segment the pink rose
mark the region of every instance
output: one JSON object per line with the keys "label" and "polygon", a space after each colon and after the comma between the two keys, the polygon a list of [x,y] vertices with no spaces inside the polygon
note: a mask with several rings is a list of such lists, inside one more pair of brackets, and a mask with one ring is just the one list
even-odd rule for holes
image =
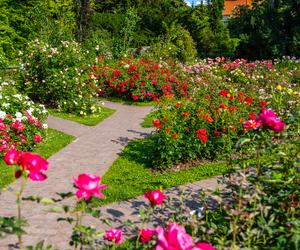
{"label": "pink rose", "polygon": [[163,192],[160,192],[162,191],[158,189],[158,190],[149,191],[144,193],[144,197],[148,199],[152,205],[158,205],[162,204],[165,198],[165,196]]}
{"label": "pink rose", "polygon": [[104,240],[105,239],[109,241],[113,241],[115,244],[119,244],[121,243],[123,238],[123,234],[122,230],[117,229],[113,228],[111,228],[107,230],[104,236]]}
{"label": "pink rose", "polygon": [[157,227],[156,231],[158,239],[157,240],[156,250],[192,250],[193,248],[193,241],[192,237],[188,234],[186,233],[185,229],[181,226],[177,224],[172,224],[172,223],[168,225],[168,229],[166,230],[165,230],[161,227]]}
{"label": "pink rose", "polygon": [[0,139],[0,151],[3,151],[7,149],[8,148],[8,144],[6,140]]}
{"label": "pink rose", "polygon": [[77,198],[80,199],[84,196],[85,200],[89,200],[91,196],[95,196],[99,198],[103,198],[105,196],[99,191],[107,187],[107,185],[100,185],[101,180],[100,176],[95,175],[86,173],[84,173],[79,175],[77,179],[73,178],[74,183],[78,189],[76,193]]}
{"label": "pink rose", "polygon": [[192,249],[195,250],[216,250],[216,248],[215,248],[210,244],[206,242],[199,242],[195,244],[197,245]]}
{"label": "pink rose", "polygon": [[38,134],[36,134],[34,138],[34,142],[38,143],[42,142],[42,139],[40,135]]}
{"label": "pink rose", "polygon": [[16,123],[11,124],[11,128],[12,127],[18,131],[21,132],[23,132],[24,128],[25,130],[25,125],[21,123],[21,122],[17,120],[17,121],[14,122]]}
{"label": "pink rose", "polygon": [[21,151],[20,153],[19,151],[15,149],[12,149],[8,150],[4,157],[4,160],[7,165],[14,165],[19,163],[21,155]]}
{"label": "pink rose", "polygon": [[21,154],[20,164],[23,170],[27,171],[29,172],[28,177],[29,178],[33,181],[43,181],[47,178],[45,174],[45,172],[48,168],[48,162],[38,154],[33,154],[29,152],[27,152]]}
{"label": "pink rose", "polygon": [[259,119],[263,124],[267,125],[275,132],[280,132],[284,129],[285,125],[285,123],[278,117],[276,113],[274,113],[272,109],[262,109],[258,117],[258,121]]}
{"label": "pink rose", "polygon": [[0,125],[0,130],[4,130],[8,128],[7,127],[1,120]]}
{"label": "pink rose", "polygon": [[156,231],[150,228],[143,228],[145,229],[141,229],[139,233],[139,238],[142,243],[146,243],[152,240],[154,235],[156,235]]}

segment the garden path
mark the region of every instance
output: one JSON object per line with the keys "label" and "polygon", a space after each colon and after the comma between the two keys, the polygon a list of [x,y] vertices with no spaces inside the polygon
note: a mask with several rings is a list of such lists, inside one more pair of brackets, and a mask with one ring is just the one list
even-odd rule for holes
{"label": "garden path", "polygon": [[[90,127],[73,122],[50,116],[48,120],[49,127],[59,130],[77,137],[77,139],[57,153],[48,159],[49,163],[49,169],[47,172],[48,179],[42,183],[32,182],[28,182],[23,197],[34,196],[57,197],[57,192],[66,192],[73,191],[72,182],[72,177],[84,172],[94,173],[103,176],[104,174],[112,164],[128,141],[148,136],[152,130],[139,127],[143,118],[151,111],[151,107],[141,107],[124,105],[115,103],[107,102],[105,105],[118,111],[116,112],[98,125],[94,127]],[[71,228],[68,223],[55,221],[62,215],[47,212],[47,207],[28,201],[24,201],[22,211],[29,225],[26,229],[28,236],[23,236],[25,245],[33,245],[42,240],[60,250],[70,249],[67,242],[70,238]],[[110,204],[101,208],[103,213],[104,218],[112,219],[114,226],[120,226],[121,222],[129,219],[133,221],[138,221],[138,211],[140,207],[145,205],[145,201],[142,196],[138,198],[122,202]],[[195,202],[195,196],[199,197],[199,189],[216,188],[217,184],[216,179],[209,179],[192,184],[188,184],[184,188],[190,192],[190,198],[187,204],[191,209],[200,205]],[[16,214],[15,196],[11,186],[6,192],[1,193],[0,198],[0,214],[3,216],[12,216]],[[11,236],[0,241],[0,249],[15,249],[16,237]],[[106,229],[107,227],[92,218],[86,218],[86,223],[95,225],[99,229]],[[168,191],[173,198],[178,197],[179,188],[173,188]],[[64,201],[71,205],[74,199],[69,199]],[[174,200],[177,207],[178,200]]]}

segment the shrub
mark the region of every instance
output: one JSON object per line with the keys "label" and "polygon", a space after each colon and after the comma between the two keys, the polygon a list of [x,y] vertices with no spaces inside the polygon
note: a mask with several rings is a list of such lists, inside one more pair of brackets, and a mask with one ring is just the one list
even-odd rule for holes
{"label": "shrub", "polygon": [[96,63],[92,68],[90,75],[91,80],[95,82],[97,86],[96,90],[100,96],[109,97],[119,97],[123,99],[138,101],[150,101],[159,99],[162,96],[166,96],[173,95],[179,98],[188,96],[192,89],[188,79],[178,66],[174,65],[160,64],[148,59],[122,59],[118,61],[107,60],[104,56],[98,58]]}
{"label": "shrub", "polygon": [[94,93],[90,85],[85,82],[84,67],[85,58],[89,55],[89,51],[83,52],[79,44],[75,42],[63,41],[56,47],[52,47],[49,44],[36,40],[30,43],[29,43],[27,48],[21,55],[22,79],[21,89],[26,91],[30,98],[51,107],[57,108],[65,112],[80,113],[80,114],[89,113],[95,111],[93,107],[94,103],[92,98]]}
{"label": "shrub", "polygon": [[150,52],[154,57],[159,58],[165,60],[169,59],[178,60],[182,62],[190,62],[195,60],[197,53],[193,39],[188,31],[179,25],[172,24],[167,30],[166,36],[162,38],[161,41],[151,46]]}
{"label": "shrub", "polygon": [[3,82],[0,87],[1,91],[0,100],[0,155],[2,156],[5,151],[12,147],[26,151],[30,150],[45,139],[47,125],[45,122],[47,116],[47,112],[44,106],[35,104],[26,96],[19,94],[14,87],[14,82]]}

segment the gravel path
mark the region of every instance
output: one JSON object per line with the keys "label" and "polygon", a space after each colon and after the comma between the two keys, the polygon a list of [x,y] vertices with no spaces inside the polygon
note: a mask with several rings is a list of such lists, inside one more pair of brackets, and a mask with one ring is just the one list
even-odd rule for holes
{"label": "gravel path", "polygon": [[[66,192],[73,191],[72,182],[72,177],[84,172],[93,173],[102,176],[112,164],[124,147],[129,141],[145,137],[150,134],[151,129],[140,128],[140,124],[145,116],[151,111],[151,107],[141,107],[124,105],[108,102],[105,105],[118,111],[95,127],[90,127],[73,122],[50,116],[48,120],[49,127],[59,130],[77,137],[77,139],[57,153],[49,158],[49,169],[47,172],[48,179],[42,183],[32,182],[28,182],[23,196],[35,195],[49,197],[57,197],[56,192]],[[57,222],[58,214],[51,213],[47,212],[45,206],[27,201],[23,201],[23,217],[25,217],[29,225],[26,229],[27,235],[23,236],[25,245],[33,245],[44,239],[47,244],[52,244],[55,249],[62,250],[70,249],[68,242],[70,237],[71,229],[70,225],[65,222]],[[138,221],[138,209],[146,204],[143,197],[138,197],[128,201],[110,204],[101,208],[104,217],[114,220],[114,226],[121,226],[120,221],[124,221],[129,219],[133,221]],[[210,188],[213,189],[218,185],[216,179],[210,179],[180,187],[191,192],[191,199],[187,201],[189,207],[196,207],[200,204],[195,203],[196,195],[198,198],[199,190]],[[0,198],[0,212],[1,216],[12,216],[16,214],[15,196],[10,186],[6,192],[1,193]],[[15,236],[11,236],[0,241],[0,249],[16,249],[15,246],[17,240]],[[86,218],[85,222],[93,225],[100,229],[107,229],[104,225],[92,218]],[[172,197],[178,197],[179,188],[173,188],[168,191]],[[66,201],[70,203],[74,201],[70,199]]]}

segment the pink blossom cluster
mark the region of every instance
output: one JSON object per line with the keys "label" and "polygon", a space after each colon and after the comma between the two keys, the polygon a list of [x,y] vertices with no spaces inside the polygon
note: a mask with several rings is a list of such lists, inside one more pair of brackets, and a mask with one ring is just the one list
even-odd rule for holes
{"label": "pink blossom cluster", "polygon": [[4,160],[7,165],[19,165],[20,169],[15,172],[15,177],[17,178],[21,176],[24,171],[27,175],[27,177],[33,181],[43,181],[48,177],[44,174],[48,168],[48,162],[38,154],[33,154],[29,152],[23,152],[13,148],[7,151],[4,157]]}
{"label": "pink blossom cluster", "polygon": [[263,108],[258,116],[254,119],[247,120],[243,125],[245,129],[253,129],[255,130],[259,128],[260,127],[268,127],[275,132],[278,133],[284,130],[285,124],[277,115],[272,109],[267,109]]}
{"label": "pink blossom cluster", "polygon": [[[144,228],[140,230],[139,235],[139,239],[141,243],[145,244],[151,241],[155,241],[155,249],[158,250],[216,250],[212,245],[206,242],[199,242],[195,243],[191,236],[189,235],[181,225],[174,223],[169,223],[167,230],[159,226],[155,230],[150,228]],[[109,228],[106,232],[103,238],[116,244],[121,244],[123,239],[123,234],[122,230],[114,228]]]}
{"label": "pink blossom cluster", "polygon": [[25,119],[22,120],[18,119],[13,119],[12,115],[6,114],[5,118],[3,119],[0,118],[0,155],[2,151],[4,153],[11,148],[16,148],[26,150],[30,149],[34,145],[43,141],[42,136],[44,129],[41,125],[41,121],[37,118],[33,118],[27,111],[24,114]]}
{"label": "pink blossom cluster", "polygon": [[79,199],[84,198],[85,200],[89,200],[92,196],[94,196],[98,198],[102,198],[105,196],[99,191],[107,187],[107,185],[100,185],[101,181],[101,177],[96,175],[87,173],[84,173],[79,175],[77,179],[73,178],[73,181],[78,190],[76,193],[76,197]]}

